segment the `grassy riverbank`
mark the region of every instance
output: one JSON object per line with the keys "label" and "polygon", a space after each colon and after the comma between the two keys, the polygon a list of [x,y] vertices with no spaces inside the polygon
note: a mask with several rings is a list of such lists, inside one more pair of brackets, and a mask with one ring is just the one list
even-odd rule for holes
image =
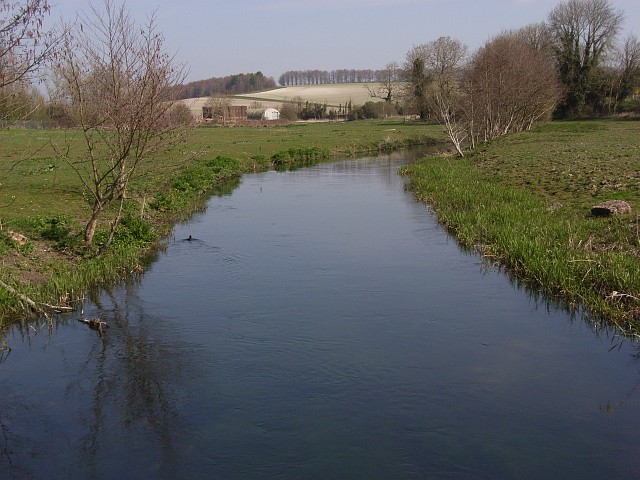
{"label": "grassy riverbank", "polygon": [[[85,248],[81,243],[82,227],[89,217],[89,209],[80,183],[72,169],[55,155],[52,144],[81,149],[81,137],[74,130],[10,130],[0,132],[0,257],[2,261],[0,279],[7,285],[37,302],[60,305],[72,304],[92,287],[105,285],[144,270],[145,260],[156,250],[175,222],[182,220],[203,206],[210,195],[230,193],[243,173],[268,169],[272,167],[285,168],[333,157],[392,150],[407,145],[443,140],[439,127],[404,123],[393,120],[338,123],[318,123],[271,127],[201,127],[192,132],[187,142],[170,155],[161,156],[145,164],[140,176],[130,187],[124,219],[109,252],[101,255],[95,254],[106,235],[106,226],[97,234],[93,248]],[[0,287],[0,328],[22,314],[25,302],[15,294]],[[26,236],[26,243],[22,246],[14,239],[16,233]]]}
{"label": "grassy riverbank", "polygon": [[[640,121],[612,121],[553,122],[524,133],[500,139],[465,159],[446,157],[430,158],[405,170],[410,178],[410,187],[420,199],[433,206],[439,220],[466,246],[476,249],[537,289],[562,297],[575,307],[583,305],[590,311],[595,322],[612,322],[628,334],[640,335],[640,233],[638,209],[640,205]],[[633,206],[631,215],[597,218],[590,215],[590,207],[602,201],[611,199],[625,200]]]}

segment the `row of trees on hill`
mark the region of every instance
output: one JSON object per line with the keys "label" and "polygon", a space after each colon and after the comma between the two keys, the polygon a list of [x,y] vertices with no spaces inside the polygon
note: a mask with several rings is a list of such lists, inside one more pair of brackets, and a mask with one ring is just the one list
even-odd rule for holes
{"label": "row of trees on hill", "polygon": [[191,82],[178,86],[178,95],[180,99],[206,97],[214,95],[230,95],[255,92],[272,89],[276,87],[276,83],[272,77],[266,77],[261,71],[254,73],[243,73],[222,77],[213,77],[208,79]]}
{"label": "row of trees on hill", "polygon": [[[632,34],[621,42],[616,42],[624,17],[623,13],[614,9],[610,0],[569,0],[553,8],[547,22],[505,32],[493,38],[469,56],[466,45],[450,37],[442,37],[434,41],[415,46],[407,53],[403,67],[406,83],[402,95],[406,110],[413,112],[423,119],[433,119],[442,124],[459,154],[463,155],[465,149],[507,134],[529,129],[537,122],[553,116],[568,117],[616,113],[625,102],[632,101],[634,89],[640,87],[640,42]],[[631,110],[640,111],[639,104]]]}
{"label": "row of trees on hill", "polygon": [[[284,72],[279,78],[279,84],[283,86],[313,85],[326,84],[362,83],[379,82],[384,76],[385,71],[381,70],[361,69],[363,70],[351,69],[328,70],[292,70]],[[399,76],[396,80],[400,80]]]}

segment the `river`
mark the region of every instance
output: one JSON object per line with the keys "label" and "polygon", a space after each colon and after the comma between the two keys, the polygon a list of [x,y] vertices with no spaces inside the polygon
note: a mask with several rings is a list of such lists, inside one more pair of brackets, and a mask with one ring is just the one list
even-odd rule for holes
{"label": "river", "polygon": [[386,156],[330,162],[292,172],[247,174],[231,195],[210,198],[206,211],[176,227],[167,247],[139,278],[102,293],[84,306],[84,317],[100,317],[111,326],[103,337],[71,317],[56,321],[50,330],[45,322],[11,330],[6,340],[11,352],[0,357],[0,478],[264,478],[309,479],[345,478],[387,479],[632,478],[640,472],[640,367],[638,347],[527,291],[456,244],[424,206],[405,191],[397,168],[413,158],[407,151]]}

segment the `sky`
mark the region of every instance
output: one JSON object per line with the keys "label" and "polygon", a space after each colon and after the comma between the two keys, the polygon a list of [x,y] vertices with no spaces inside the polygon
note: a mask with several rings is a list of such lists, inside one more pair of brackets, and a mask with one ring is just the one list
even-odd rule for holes
{"label": "sky", "polygon": [[[501,31],[547,20],[548,13],[563,0],[126,0],[126,8],[138,22],[143,23],[151,12],[156,12],[158,27],[165,36],[167,52],[175,53],[176,61],[188,67],[187,81],[260,71],[276,80],[286,70],[380,69],[393,60],[402,63],[408,50],[413,46],[445,36],[457,38],[468,46],[471,53]],[[632,33],[640,37],[640,0],[610,0],[615,8],[626,13],[622,36]],[[52,17],[70,19],[80,10],[88,10],[88,0],[53,0]],[[93,0],[94,5],[100,5],[102,0]]]}

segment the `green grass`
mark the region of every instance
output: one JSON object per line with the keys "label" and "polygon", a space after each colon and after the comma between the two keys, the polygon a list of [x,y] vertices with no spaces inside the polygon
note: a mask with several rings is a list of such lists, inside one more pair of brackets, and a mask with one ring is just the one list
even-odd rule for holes
{"label": "green grass", "polygon": [[[198,160],[207,160],[221,156],[234,158],[242,164],[243,171],[259,170],[276,154],[294,149],[316,148],[327,152],[331,156],[348,155],[383,150],[389,145],[396,147],[404,144],[425,142],[425,138],[442,138],[437,127],[403,123],[401,120],[329,123],[293,124],[288,126],[256,128],[244,127],[202,127],[195,130],[187,142],[170,155],[156,158],[141,170],[142,175],[132,186],[132,196],[140,196],[145,192],[158,190],[178,176],[184,167]],[[0,132],[0,206],[11,205],[0,209],[0,219],[4,222],[35,216],[52,217],[62,212],[78,220],[87,218],[88,206],[82,199],[82,188],[74,172],[56,156],[50,144],[64,145],[68,143],[74,148],[80,148],[81,140],[77,132],[60,130],[12,130]]]}
{"label": "green grass", "polygon": [[465,160],[450,157],[430,158],[405,170],[411,180],[410,187],[418,197],[434,207],[439,220],[466,246],[476,249],[537,289],[564,298],[573,306],[586,306],[594,322],[610,321],[627,333],[637,335],[640,331],[640,245],[639,217],[637,213],[619,217],[597,218],[590,216],[590,207],[606,199],[624,199],[635,208],[640,208],[640,121],[598,121],[594,122],[559,122],[543,125],[532,131],[501,139],[486,146]]}
{"label": "green grass", "polygon": [[[186,142],[171,153],[157,157],[141,166],[140,175],[130,186],[123,223],[116,233],[113,246],[107,254],[95,255],[107,234],[104,221],[96,235],[93,249],[82,245],[82,229],[89,217],[90,210],[78,178],[71,168],[56,156],[53,145],[75,149],[82,148],[81,136],[74,130],[0,130],[0,257],[0,279],[38,302],[63,303],[80,297],[91,288],[117,281],[143,268],[146,259],[159,246],[158,241],[168,234],[174,222],[184,220],[195,211],[201,209],[210,195],[228,193],[236,186],[242,173],[263,170],[273,167],[286,168],[327,158],[390,150],[404,145],[441,141],[443,137],[438,127],[405,123],[400,120],[336,123],[294,124],[288,126],[264,127],[201,127],[194,130]],[[17,299],[0,288],[0,328],[9,324],[22,309]],[[21,247],[11,238],[9,231],[20,232],[30,240]]]}

